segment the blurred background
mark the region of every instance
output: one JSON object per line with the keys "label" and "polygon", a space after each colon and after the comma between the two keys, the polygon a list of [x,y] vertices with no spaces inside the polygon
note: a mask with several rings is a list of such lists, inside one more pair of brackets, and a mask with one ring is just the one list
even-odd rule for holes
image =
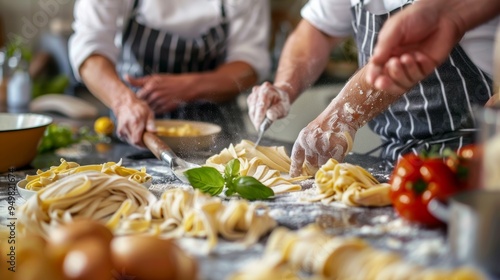
{"label": "blurred background", "polygon": [[[49,93],[57,93],[71,95],[80,97],[95,104],[103,115],[107,113],[105,107],[89,93],[84,86],[75,80],[69,63],[67,41],[72,32],[71,25],[73,14],[74,0],[0,0],[0,46],[4,51],[0,56],[0,103],[5,103],[5,90],[13,69],[23,69],[29,73],[32,80],[32,98]],[[282,140],[293,142],[302,128],[315,118],[339,92],[348,78],[357,68],[356,48],[351,39],[338,48],[333,50],[328,64],[319,80],[296,101],[288,117],[274,124],[266,136]],[[269,48],[273,59],[273,71],[276,66],[284,43],[287,37],[300,20],[300,10],[307,0],[270,0],[272,15],[271,39]],[[365,126],[356,135],[354,151],[364,153],[379,145],[381,140]],[[246,110],[246,94],[242,94],[240,101],[241,106]],[[248,121],[247,128],[253,133],[253,128]],[[6,56],[15,57],[10,62]],[[273,75],[268,80],[272,81]]]}

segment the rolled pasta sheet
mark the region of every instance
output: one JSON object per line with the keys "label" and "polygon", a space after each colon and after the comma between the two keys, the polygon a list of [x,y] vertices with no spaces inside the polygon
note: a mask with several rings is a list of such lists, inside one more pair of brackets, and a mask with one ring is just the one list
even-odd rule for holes
{"label": "rolled pasta sheet", "polygon": [[389,196],[390,184],[386,183],[380,183],[366,170],[359,166],[346,163],[338,163],[335,159],[331,159],[321,167],[317,172],[315,176],[315,183],[318,188],[319,195],[308,200],[315,201],[321,201],[326,204],[332,201],[340,201],[350,206],[386,206],[392,204]]}
{"label": "rolled pasta sheet", "polygon": [[[294,183],[312,177],[308,174],[304,173],[304,175],[292,178],[286,177],[290,169],[291,161],[283,146],[275,146],[271,147],[259,146],[255,147],[253,142],[247,140],[243,140],[235,146],[231,145],[227,148],[223,150],[217,155],[212,156],[207,160],[205,165],[213,167],[223,173],[226,164],[233,159],[238,159],[240,162],[240,174],[243,176],[252,176],[267,186],[273,189],[276,194],[301,190],[301,185]],[[287,174],[282,176],[282,173]]]}
{"label": "rolled pasta sheet", "polygon": [[29,190],[38,191],[50,184],[56,181],[73,174],[90,171],[95,171],[110,175],[118,175],[141,184],[151,181],[152,176],[146,173],[146,169],[144,167],[139,170],[122,166],[122,160],[116,163],[114,162],[109,162],[101,164],[89,165],[80,166],[77,162],[69,162],[62,158],[60,158],[61,164],[58,166],[51,166],[47,171],[37,170],[36,175],[27,175],[25,179],[27,180],[26,189]]}
{"label": "rolled pasta sheet", "polygon": [[146,208],[156,201],[156,197],[143,186],[137,183],[116,175],[109,175],[94,171],[89,171],[70,175],[55,182],[48,187],[41,190],[18,209],[19,219],[23,229],[47,238],[47,230],[52,226],[70,222],[76,217],[83,217],[99,221],[107,225],[113,231],[117,229],[121,221],[126,217],[134,213],[146,212]]}

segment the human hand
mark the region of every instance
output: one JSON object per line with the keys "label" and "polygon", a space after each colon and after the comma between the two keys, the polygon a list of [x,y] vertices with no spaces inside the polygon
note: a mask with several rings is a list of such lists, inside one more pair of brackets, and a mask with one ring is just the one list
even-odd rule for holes
{"label": "human hand", "polygon": [[327,122],[318,117],[301,130],[292,150],[291,159],[292,161],[290,171],[290,176],[295,177],[301,175],[304,168],[308,174],[313,175],[317,171],[319,167],[326,163],[331,157],[340,162],[342,162],[347,153],[351,150],[356,130],[348,124],[338,121],[332,126]]}
{"label": "human hand", "polygon": [[193,84],[194,75],[186,74],[181,75],[161,74],[154,74],[138,78],[134,78],[128,75],[124,79],[132,86],[140,88],[136,95],[140,99],[144,100],[155,113],[160,114],[169,112],[177,108],[180,103],[189,101],[191,99],[192,93],[191,87]]}
{"label": "human hand", "polygon": [[500,107],[500,93],[497,92],[486,102],[485,107]]}
{"label": "human hand", "polygon": [[[445,1],[438,2],[432,1],[418,1],[389,19],[384,25],[379,35],[376,47],[368,65],[366,80],[378,89],[385,90],[393,86],[411,88],[419,77],[428,75],[446,59],[454,45],[458,42],[465,32],[465,28],[461,18],[451,9],[446,5]],[[405,68],[404,76],[419,75],[414,78],[400,82],[395,72]],[[389,64],[392,57],[399,63],[393,62]],[[420,69],[414,69],[414,62]],[[413,57],[413,63],[408,57]]]}
{"label": "human hand", "polygon": [[371,82],[374,88],[388,92],[405,92],[427,77],[437,66],[434,60],[422,53],[417,51],[410,54],[406,53],[398,57],[391,57],[383,67],[382,69],[378,69],[378,67],[372,63],[367,64],[367,74],[373,76],[367,76],[367,82]]}
{"label": "human hand", "polygon": [[281,88],[274,85],[268,82],[264,82],[262,85],[253,87],[252,92],[247,99],[247,103],[249,107],[249,113],[250,119],[257,131],[260,125],[266,117],[273,121],[286,117],[288,114],[291,106],[289,96],[287,92]]}
{"label": "human hand", "polygon": [[156,131],[154,120],[154,114],[145,101],[135,99],[134,101],[122,104],[114,110],[117,121],[117,133],[118,137],[135,146],[144,147],[144,144],[142,140],[142,136],[145,130],[150,131]]}

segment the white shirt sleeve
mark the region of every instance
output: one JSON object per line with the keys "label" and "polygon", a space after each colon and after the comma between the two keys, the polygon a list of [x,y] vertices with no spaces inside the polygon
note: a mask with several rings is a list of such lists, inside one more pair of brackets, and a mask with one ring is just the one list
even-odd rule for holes
{"label": "white shirt sleeve", "polygon": [[259,81],[263,81],[269,78],[271,63],[269,49],[270,17],[270,8],[268,0],[254,0],[250,1],[239,2],[246,6],[242,9],[238,9],[235,14],[230,16],[229,28],[228,49],[226,62],[236,61],[243,61],[251,65],[257,73]]}
{"label": "white shirt sleeve", "polygon": [[[70,60],[76,79],[81,80],[78,70],[87,57],[95,53],[101,54],[116,63],[119,57],[121,45],[120,39],[124,22],[127,22],[132,8],[133,0],[77,0],[75,4],[73,29],[74,33],[69,40],[69,50]],[[250,1],[230,0],[225,2],[227,17],[229,24],[229,30],[226,61],[244,61],[252,66],[261,80],[267,79],[270,71],[270,56],[268,47],[270,27],[270,7],[267,0],[256,0]],[[144,0],[139,7],[137,18],[138,22],[150,27],[178,34],[188,38],[198,36],[212,26],[220,24],[220,0],[183,0],[183,2],[155,0]]]}
{"label": "white shirt sleeve", "polygon": [[482,70],[492,77],[493,75],[494,50],[497,28],[500,28],[500,16],[497,17],[465,33],[460,42],[461,47],[473,62]]}
{"label": "white shirt sleeve", "polygon": [[353,31],[352,30],[351,17],[352,19],[351,10],[351,4],[350,0],[311,0],[301,9],[301,16],[311,24],[323,32],[331,36],[340,37],[346,37],[352,35]]}
{"label": "white shirt sleeve", "polygon": [[129,10],[131,9],[130,1],[102,0],[77,0],[74,9],[74,17],[73,28],[74,32],[69,41],[69,56],[75,77],[80,81],[79,69],[82,63],[92,54],[99,54],[105,56],[115,64],[118,59],[121,50],[115,43],[115,38],[121,32],[122,26],[120,22],[124,17],[128,17]]}

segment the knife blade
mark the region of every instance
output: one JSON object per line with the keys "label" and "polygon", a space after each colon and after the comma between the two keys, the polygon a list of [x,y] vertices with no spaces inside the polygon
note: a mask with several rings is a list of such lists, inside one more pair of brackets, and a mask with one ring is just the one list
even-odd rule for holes
{"label": "knife blade", "polygon": [[273,122],[273,121],[266,117],[259,127],[259,133],[258,138],[254,145],[254,147],[257,147],[262,139],[264,134],[272,124]]}

